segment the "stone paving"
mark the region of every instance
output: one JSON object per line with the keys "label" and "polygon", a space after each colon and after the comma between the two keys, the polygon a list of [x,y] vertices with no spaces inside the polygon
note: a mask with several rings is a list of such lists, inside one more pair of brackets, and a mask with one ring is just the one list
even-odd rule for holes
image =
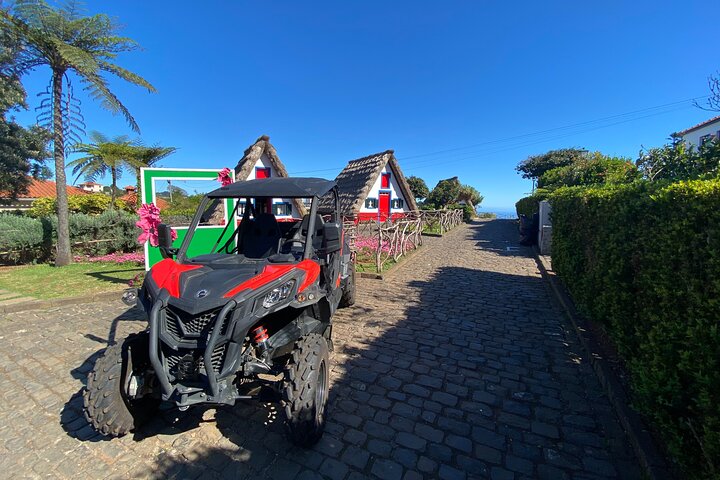
{"label": "stone paving", "polygon": [[385,281],[360,280],[357,306],[340,311],[335,319],[334,348],[328,427],[320,443],[309,451],[291,446],[285,439],[280,417],[273,405],[241,404],[231,408],[193,409],[183,413],[168,408],[138,433],[110,441],[95,434],[81,415],[81,395],[87,373],[106,343],[143,328],[139,312],[114,302],[11,314],[0,317],[0,477],[103,478],[245,478],[414,479],[418,478],[569,479],[642,478],[630,447],[578,343],[552,299],[528,250],[517,247],[514,222],[498,220],[459,227],[444,237],[426,239],[427,246]]}

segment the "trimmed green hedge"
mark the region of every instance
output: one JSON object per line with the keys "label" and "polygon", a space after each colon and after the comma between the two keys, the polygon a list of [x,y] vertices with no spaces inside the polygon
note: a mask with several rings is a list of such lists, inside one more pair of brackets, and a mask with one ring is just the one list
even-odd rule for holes
{"label": "trimmed green hedge", "polygon": [[563,188],[552,194],[553,220],[553,266],[569,289],[580,311],[593,320],[603,323],[630,369],[634,405],[654,422],[677,462],[694,478],[708,478],[720,471],[720,306],[720,180],[662,184],[642,182],[629,185],[588,188]]}
{"label": "trimmed green hedge", "polygon": [[[135,225],[137,216],[125,212],[109,210],[99,215],[71,214],[69,220],[72,249],[74,255],[102,255],[115,252],[135,252],[139,247],[136,240],[139,231]],[[56,216],[40,218],[4,214],[0,216],[0,263],[23,263],[48,261],[54,257],[54,248],[56,237],[57,220]]]}
{"label": "trimmed green hedge", "polygon": [[539,211],[539,201],[546,200],[549,196],[549,192],[542,189],[538,189],[531,195],[523,198],[516,202],[516,210],[518,217],[525,215],[530,218],[531,216]]}

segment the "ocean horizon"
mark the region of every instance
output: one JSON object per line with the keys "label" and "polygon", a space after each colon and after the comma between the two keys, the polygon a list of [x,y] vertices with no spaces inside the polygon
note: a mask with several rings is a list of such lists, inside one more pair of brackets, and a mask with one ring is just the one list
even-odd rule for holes
{"label": "ocean horizon", "polygon": [[517,218],[516,211],[514,207],[486,207],[482,206],[477,210],[479,214],[486,213],[492,213],[496,214],[497,218],[502,219],[513,219]]}

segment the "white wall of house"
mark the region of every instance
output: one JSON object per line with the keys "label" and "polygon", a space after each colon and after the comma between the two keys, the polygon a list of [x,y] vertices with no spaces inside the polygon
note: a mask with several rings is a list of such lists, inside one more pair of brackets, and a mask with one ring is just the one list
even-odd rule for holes
{"label": "white wall of house", "polygon": [[83,183],[78,185],[82,190],[93,193],[99,193],[103,191],[103,185],[91,182],[87,183]]}
{"label": "white wall of house", "polygon": [[[391,213],[400,213],[409,211],[407,201],[403,195],[396,178],[394,172],[393,173],[387,163],[376,180],[366,199],[369,198],[379,199],[379,193],[381,190],[385,191],[390,190]],[[385,189],[381,189],[382,173],[390,173],[390,189]],[[379,208],[367,208],[364,201],[359,213],[377,213]],[[403,200],[403,208],[392,208],[392,201],[399,198]]]}
{"label": "white wall of house", "polygon": [[[269,158],[268,158],[267,154],[263,154],[256,162],[254,167],[247,178],[248,181],[256,178],[256,168],[270,168],[270,178],[274,178],[278,176],[277,171],[273,168]],[[301,218],[301,216],[291,199],[273,198],[273,204],[278,204],[285,203],[290,204],[291,214],[287,215],[276,215],[277,218]]]}
{"label": "white wall of house", "polygon": [[720,119],[712,123],[687,133],[682,136],[684,141],[692,146],[699,147],[703,138],[710,138],[707,136],[714,136],[716,139],[720,137]]}

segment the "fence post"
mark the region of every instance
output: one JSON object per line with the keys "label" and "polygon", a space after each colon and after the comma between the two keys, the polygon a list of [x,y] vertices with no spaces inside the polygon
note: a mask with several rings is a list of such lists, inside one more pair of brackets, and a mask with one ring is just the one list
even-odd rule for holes
{"label": "fence post", "polygon": [[378,241],[378,246],[376,252],[376,269],[377,273],[381,273],[382,271],[381,257],[382,241],[382,231],[380,227],[380,225],[379,224],[377,229]]}

